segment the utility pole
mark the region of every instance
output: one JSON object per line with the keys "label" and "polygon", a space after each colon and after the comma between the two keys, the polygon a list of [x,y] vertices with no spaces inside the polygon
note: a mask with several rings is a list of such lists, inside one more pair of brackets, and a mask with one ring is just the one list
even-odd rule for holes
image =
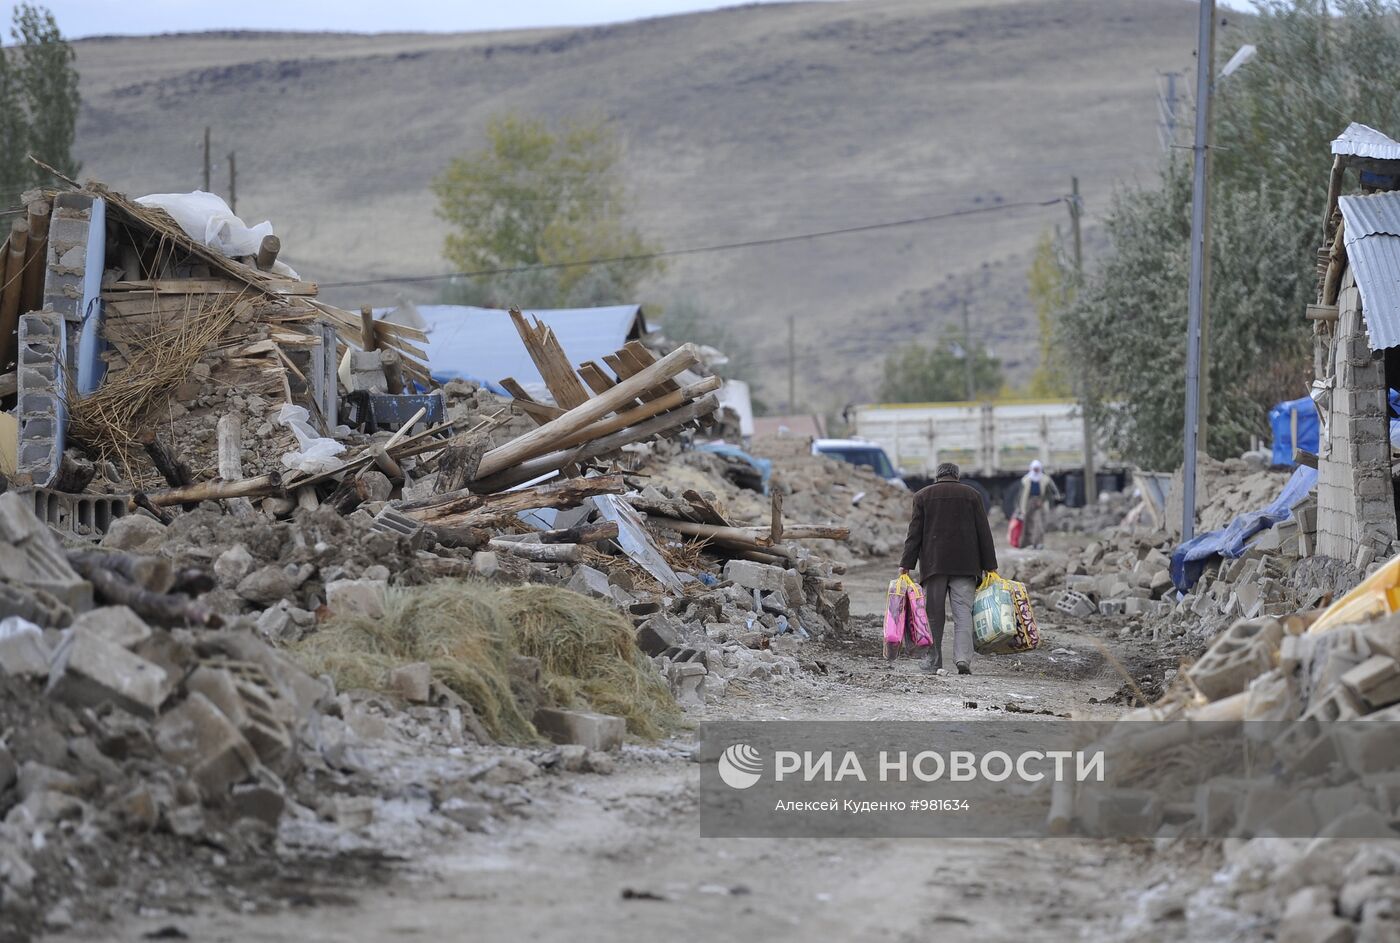
{"label": "utility pole", "polygon": [[[1097,504],[1097,489],[1095,455],[1095,445],[1092,424],[1089,385],[1087,378],[1080,379],[1083,448],[1084,499],[1087,507]],[[1077,175],[1072,180],[1071,194],[1069,205],[1073,238],[1073,258],[1075,269],[1075,294],[1077,299],[1083,285],[1083,269],[1081,224],[1082,206]]]}
{"label": "utility pole", "polygon": [[1186,376],[1183,487],[1183,542],[1192,539],[1195,527],[1197,454],[1207,429],[1205,418],[1208,391],[1202,364],[1208,354],[1208,328],[1209,249],[1208,180],[1210,164],[1210,122],[1213,70],[1215,0],[1200,0],[1199,21],[1193,187]]}
{"label": "utility pole", "polygon": [[961,305],[965,373],[966,399],[970,403],[976,400],[973,360],[973,354],[968,303],[964,296]]}
{"label": "utility pole", "polygon": [[211,153],[210,148],[211,130],[209,126],[205,126],[203,138],[203,190],[210,193],[211,185]]}
{"label": "utility pole", "polygon": [[796,369],[795,346],[795,315],[789,315],[788,322],[788,415],[795,415],[796,404],[795,397],[795,379]]}
{"label": "utility pole", "polygon": [[228,155],[229,185],[229,204],[230,210],[236,212],[236,153],[231,151]]}

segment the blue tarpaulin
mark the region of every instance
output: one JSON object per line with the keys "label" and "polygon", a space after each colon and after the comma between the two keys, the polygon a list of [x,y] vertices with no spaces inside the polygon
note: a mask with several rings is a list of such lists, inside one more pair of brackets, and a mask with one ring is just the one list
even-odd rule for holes
{"label": "blue tarpaulin", "polygon": [[1273,435],[1272,465],[1292,465],[1295,448],[1292,439],[1292,415],[1296,410],[1298,422],[1298,449],[1316,454],[1319,449],[1319,418],[1314,401],[1308,396],[1296,400],[1279,403],[1269,411],[1269,419]]}
{"label": "blue tarpaulin", "polygon": [[1223,529],[1199,535],[1177,547],[1171,555],[1170,574],[1177,589],[1185,593],[1196,583],[1209,560],[1215,556],[1233,559],[1243,555],[1250,540],[1260,532],[1274,526],[1290,517],[1292,506],[1313,490],[1317,482],[1318,471],[1308,466],[1299,466],[1285,485],[1279,497],[1266,508],[1242,514]]}

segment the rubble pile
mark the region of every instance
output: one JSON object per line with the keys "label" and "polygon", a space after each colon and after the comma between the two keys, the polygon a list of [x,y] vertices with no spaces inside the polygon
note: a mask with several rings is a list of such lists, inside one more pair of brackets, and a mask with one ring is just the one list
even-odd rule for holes
{"label": "rubble pile", "polygon": [[[1195,913],[1233,911],[1275,926],[1279,940],[1380,940],[1400,937],[1400,915],[1395,894],[1400,859],[1391,846],[1400,805],[1400,788],[1391,767],[1400,712],[1400,615],[1371,615],[1349,622],[1344,615],[1355,604],[1346,599],[1330,610],[1237,620],[1185,671],[1161,702],[1126,714],[1122,721],[1191,720],[1193,724],[1157,725],[1141,744],[1123,723],[1113,724],[1127,748],[1152,753],[1158,769],[1184,750],[1209,772],[1219,746],[1230,773],[1204,777],[1187,796],[1157,795],[1146,804],[1131,775],[1118,781],[1086,807],[1143,817],[1134,826],[1166,837],[1232,835],[1250,840],[1225,844],[1226,866],[1190,909]],[[1255,754],[1242,775],[1235,754],[1245,746]]]}
{"label": "rubble pile", "polygon": [[[512,319],[551,396],[534,400],[511,377],[499,380],[512,400],[459,380],[437,389],[426,369],[421,331],[332,307],[276,257],[281,243],[267,235],[246,254],[210,244],[179,213],[92,185],[42,195],[54,213],[40,286],[19,312],[15,368],[0,355],[0,376],[13,380],[19,459],[0,476],[0,712],[0,913],[33,930],[101,916],[114,897],[79,893],[92,879],[73,849],[100,847],[115,862],[137,853],[189,859],[197,846],[226,861],[392,848],[427,832],[482,827],[529,804],[529,782],[546,770],[606,773],[624,736],[654,737],[730,688],[792,678],[803,641],[845,628],[850,607],[832,551],[856,534],[854,553],[886,553],[902,535],[907,494],[841,462],[808,458],[766,498],[740,489],[682,444],[717,415],[719,378],[702,374],[700,351],[687,343],[661,356],[633,341],[598,363],[570,364],[549,326],[512,311]],[[214,896],[248,892],[209,880],[210,869],[184,867],[170,886]]]}

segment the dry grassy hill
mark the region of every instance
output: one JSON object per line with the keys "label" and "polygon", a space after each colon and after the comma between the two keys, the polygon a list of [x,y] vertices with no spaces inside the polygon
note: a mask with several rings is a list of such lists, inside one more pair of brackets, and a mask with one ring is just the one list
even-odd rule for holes
{"label": "dry grassy hill", "polygon": [[[479,145],[486,118],[505,109],[556,119],[583,111],[606,115],[626,137],[626,161],[640,225],[667,248],[736,241],[1062,195],[1077,173],[1087,204],[1090,252],[1095,244],[1094,224],[1117,183],[1150,177],[1161,157],[1155,129],[1157,72],[1193,65],[1195,7],[1181,0],[867,0],[749,7],[595,28],[466,34],[203,34],[86,40],[76,43],[84,103],[77,139],[84,172],[135,194],[199,186],[202,127],[214,126],[217,190],[225,189],[224,153],[237,149],[239,213],[252,220],[273,219],[292,265],[320,282],[447,271],[428,181],[457,153]],[[880,358],[903,337],[927,341],[958,320],[960,299],[970,298],[973,329],[988,338],[1021,379],[1033,368],[1035,334],[1024,293],[1029,251],[1041,230],[1067,219],[1063,205],[749,250],[675,259],[642,300],[691,299],[714,313],[771,367],[760,379],[765,399],[781,408],[786,388],[786,319],[798,318],[799,401],[820,408],[873,397]],[[346,303],[433,300],[433,287],[386,286],[327,293]]]}

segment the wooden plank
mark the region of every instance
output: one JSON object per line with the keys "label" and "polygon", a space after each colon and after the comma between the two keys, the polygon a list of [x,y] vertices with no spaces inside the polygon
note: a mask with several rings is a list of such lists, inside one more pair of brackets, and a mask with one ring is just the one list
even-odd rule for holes
{"label": "wooden plank", "polygon": [[673,376],[698,362],[698,349],[687,342],[642,373],[622,382],[607,392],[569,411],[550,423],[493,450],[483,457],[478,473],[482,477],[517,464],[527,455],[536,455],[541,444],[554,445],[621,407],[641,389],[649,389],[663,379]]}
{"label": "wooden plank", "polygon": [[[656,361],[655,354],[638,341],[634,340],[626,343],[620,352],[630,357],[640,370]],[[659,387],[667,392],[674,392],[680,388],[679,384],[674,380],[668,380]]]}
{"label": "wooden plank", "polygon": [[606,392],[614,386],[615,382],[593,361],[587,361],[579,365],[578,372],[595,394],[601,394]]}
{"label": "wooden plank", "polygon": [[588,401],[588,395],[551,330],[536,318],[533,327],[519,309],[511,308],[509,314],[520,338],[556,403],[565,410],[574,408]]}
{"label": "wooden plank", "polygon": [[509,377],[500,380],[499,384],[511,395],[522,410],[540,426],[563,415],[564,411],[557,407],[535,401],[515,379]]}
{"label": "wooden plank", "polygon": [[[621,357],[620,352],[603,356],[605,362],[621,380],[625,381],[636,375],[637,371],[629,359],[625,360]],[[638,394],[636,398],[644,402],[648,402],[656,398],[658,394],[648,390]]]}
{"label": "wooden plank", "polygon": [[375,326],[376,335],[389,335],[396,338],[405,338],[421,342],[428,342],[428,335],[421,330],[413,327],[386,322],[382,320],[377,320]]}
{"label": "wooden plank", "polygon": [[1339,320],[1339,310],[1338,305],[1308,304],[1306,311],[1306,319],[1316,321],[1325,321],[1334,322]]}
{"label": "wooden plank", "polygon": [[[181,294],[213,294],[246,291],[246,287],[236,281],[212,278],[202,279],[156,279],[119,281],[105,287],[104,292],[139,291]],[[318,292],[318,286],[312,282],[265,278],[259,284],[268,294],[299,297],[315,296]]]}

